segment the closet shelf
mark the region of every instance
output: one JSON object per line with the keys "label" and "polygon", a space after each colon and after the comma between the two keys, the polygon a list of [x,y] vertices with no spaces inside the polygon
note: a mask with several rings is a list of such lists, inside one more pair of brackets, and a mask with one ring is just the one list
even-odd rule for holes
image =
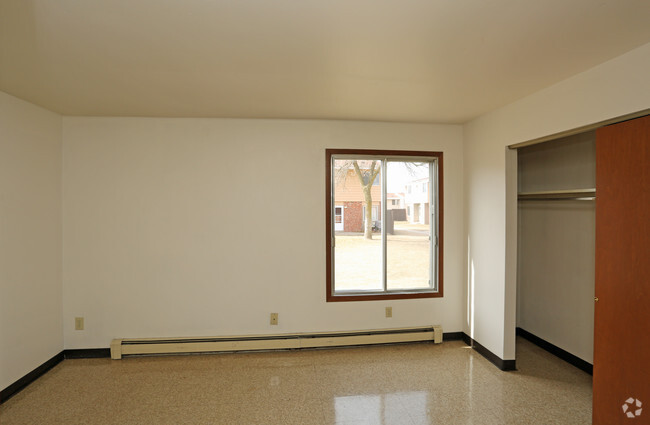
{"label": "closet shelf", "polygon": [[587,189],[558,190],[527,192],[522,192],[518,194],[518,200],[522,201],[543,200],[585,200],[590,201],[596,199],[596,188],[589,188]]}

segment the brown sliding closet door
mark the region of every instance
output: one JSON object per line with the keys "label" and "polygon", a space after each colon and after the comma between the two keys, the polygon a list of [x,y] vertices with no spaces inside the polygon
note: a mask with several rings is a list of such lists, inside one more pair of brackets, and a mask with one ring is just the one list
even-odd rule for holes
{"label": "brown sliding closet door", "polygon": [[[650,425],[650,115],[637,119],[597,129],[596,146],[597,155],[596,248],[595,319],[593,392],[593,424],[609,425],[622,423]],[[637,401],[641,403],[641,412]]]}

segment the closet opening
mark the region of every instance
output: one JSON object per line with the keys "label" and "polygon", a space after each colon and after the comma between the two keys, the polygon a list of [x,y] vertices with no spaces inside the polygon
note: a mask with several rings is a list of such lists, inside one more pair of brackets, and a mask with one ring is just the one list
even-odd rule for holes
{"label": "closet opening", "polygon": [[591,374],[593,369],[595,261],[596,130],[592,130],[517,149],[517,270],[516,333],[579,368]]}

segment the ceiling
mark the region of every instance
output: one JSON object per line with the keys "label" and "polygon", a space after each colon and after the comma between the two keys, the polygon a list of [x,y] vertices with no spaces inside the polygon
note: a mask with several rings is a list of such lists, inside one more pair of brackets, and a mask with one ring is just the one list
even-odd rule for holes
{"label": "ceiling", "polygon": [[346,119],[418,122],[462,123],[650,42],[650,0],[165,0],[0,0],[0,90],[65,115],[122,116]]}

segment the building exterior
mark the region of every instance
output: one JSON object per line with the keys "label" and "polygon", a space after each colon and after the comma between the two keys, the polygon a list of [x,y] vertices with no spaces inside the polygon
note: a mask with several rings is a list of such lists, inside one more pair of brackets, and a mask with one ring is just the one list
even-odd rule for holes
{"label": "building exterior", "polygon": [[401,209],[405,209],[405,193],[387,193],[387,210]]}
{"label": "building exterior", "polygon": [[430,208],[430,194],[428,178],[425,177],[411,181],[406,186],[406,191],[404,199],[406,210],[407,219],[410,223],[429,224],[430,216],[429,212]]}

